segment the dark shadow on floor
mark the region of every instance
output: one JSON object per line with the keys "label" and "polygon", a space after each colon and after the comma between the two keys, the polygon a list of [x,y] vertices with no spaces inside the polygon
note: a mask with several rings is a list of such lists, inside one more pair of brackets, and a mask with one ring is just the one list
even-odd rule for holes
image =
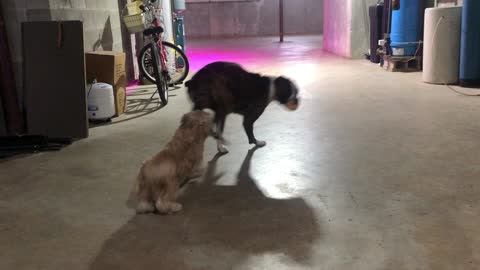
{"label": "dark shadow on floor", "polygon": [[90,270],[111,269],[139,270],[150,269],[186,270],[193,269],[223,270],[242,265],[250,256],[270,253],[281,254],[301,265],[309,264],[312,245],[319,239],[320,233],[316,219],[312,210],[301,198],[281,200],[265,197],[256,185],[257,180],[250,178],[249,169],[255,149],[249,151],[241,167],[237,186],[216,186],[215,183],[220,176],[216,171],[216,161],[219,157],[215,157],[210,163],[203,183],[189,183],[180,199],[185,208],[180,214],[168,216],[152,215],[138,215],[134,217],[107,240],[98,255],[91,264]]}

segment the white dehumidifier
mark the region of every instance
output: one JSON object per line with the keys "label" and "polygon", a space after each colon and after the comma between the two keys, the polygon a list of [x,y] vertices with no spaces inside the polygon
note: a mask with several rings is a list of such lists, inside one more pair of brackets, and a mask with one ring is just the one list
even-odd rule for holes
{"label": "white dehumidifier", "polygon": [[107,121],[111,119],[115,114],[115,107],[113,86],[109,84],[103,83],[96,83],[87,86],[88,112],[89,119],[93,121]]}

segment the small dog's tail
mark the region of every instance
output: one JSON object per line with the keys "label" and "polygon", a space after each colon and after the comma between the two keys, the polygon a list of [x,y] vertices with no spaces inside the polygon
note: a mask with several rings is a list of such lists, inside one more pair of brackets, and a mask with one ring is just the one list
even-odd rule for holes
{"label": "small dog's tail", "polygon": [[145,185],[145,179],[143,171],[143,167],[139,172],[135,180],[135,193],[138,197],[138,195],[140,191],[142,186]]}

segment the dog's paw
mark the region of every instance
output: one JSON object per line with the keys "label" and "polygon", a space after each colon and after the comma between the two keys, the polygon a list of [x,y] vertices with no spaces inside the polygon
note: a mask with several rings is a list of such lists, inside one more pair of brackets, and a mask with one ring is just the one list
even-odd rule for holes
{"label": "dog's paw", "polygon": [[176,203],[172,202],[171,204],[170,202],[170,212],[168,213],[175,213],[181,211],[183,208],[182,204],[178,203]]}
{"label": "dog's paw", "polygon": [[218,151],[219,152],[223,154],[227,154],[229,151],[227,147],[221,143],[217,143],[217,147]]}
{"label": "dog's paw", "polygon": [[136,208],[136,212],[139,214],[149,213],[154,212],[155,208],[153,204],[149,202],[144,201],[140,201],[142,202],[139,202]]}
{"label": "dog's paw", "polygon": [[267,142],[266,144],[266,141],[261,141],[257,140],[255,143],[256,146],[258,147],[262,147],[266,146]]}
{"label": "dog's paw", "polygon": [[167,214],[172,214],[181,211],[183,208],[184,207],[180,204],[175,202],[163,202],[159,200],[158,200],[155,205],[159,213],[162,214],[166,215]]}

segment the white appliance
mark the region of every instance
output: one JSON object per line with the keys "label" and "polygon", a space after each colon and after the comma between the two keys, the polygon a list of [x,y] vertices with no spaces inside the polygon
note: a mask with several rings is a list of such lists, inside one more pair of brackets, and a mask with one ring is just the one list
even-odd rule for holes
{"label": "white appliance", "polygon": [[441,84],[450,84],[457,83],[459,76],[460,46],[461,34],[461,28],[462,6],[452,7],[430,8],[426,9],[425,16],[423,70],[423,81],[428,83]]}
{"label": "white appliance", "polygon": [[88,115],[90,120],[99,121],[106,121],[111,119],[115,114],[115,107],[113,86],[109,84],[103,83],[94,83],[87,86],[88,111]]}

